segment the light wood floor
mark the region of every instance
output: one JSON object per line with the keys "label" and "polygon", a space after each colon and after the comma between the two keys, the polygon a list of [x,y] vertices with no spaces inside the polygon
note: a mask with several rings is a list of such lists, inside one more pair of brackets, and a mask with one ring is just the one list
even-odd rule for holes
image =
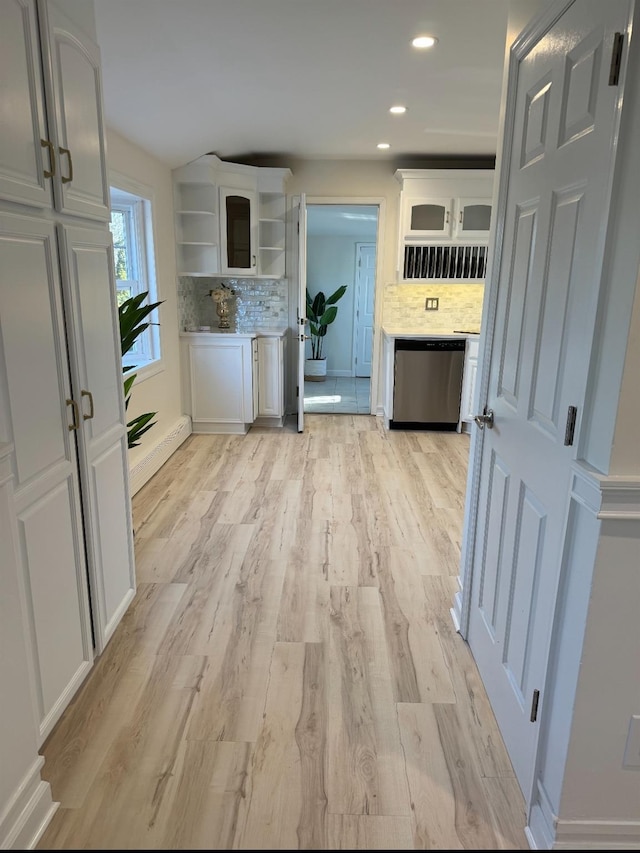
{"label": "light wood floor", "polygon": [[381,419],[364,415],[307,415],[305,433],[253,429],[245,436],[191,436],[133,500],[138,588],[135,599],[96,666],[44,746],[44,773],[60,806],[38,846],[43,849],[526,849],[524,803],[469,649],[453,628],[449,611],[456,588],[469,438],[455,433],[383,431]]}

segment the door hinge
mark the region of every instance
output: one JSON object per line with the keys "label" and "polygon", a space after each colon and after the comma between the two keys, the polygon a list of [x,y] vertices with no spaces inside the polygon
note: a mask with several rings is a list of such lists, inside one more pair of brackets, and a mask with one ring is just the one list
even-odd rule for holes
{"label": "door hinge", "polygon": [[620,72],[624,39],[624,33],[616,32],[614,36],[608,85],[611,86],[617,86],[619,82],[619,78]]}
{"label": "door hinge", "polygon": [[300,397],[299,396],[299,385],[297,385],[296,388],[296,398]]}
{"label": "door hinge", "polygon": [[573,445],[577,413],[577,407],[573,406],[569,406],[567,416],[565,431],[564,444],[565,446],[569,446]]}
{"label": "door hinge", "polygon": [[537,718],[538,708],[540,695],[540,691],[536,688],[533,692],[532,703],[530,717],[530,722],[535,722]]}

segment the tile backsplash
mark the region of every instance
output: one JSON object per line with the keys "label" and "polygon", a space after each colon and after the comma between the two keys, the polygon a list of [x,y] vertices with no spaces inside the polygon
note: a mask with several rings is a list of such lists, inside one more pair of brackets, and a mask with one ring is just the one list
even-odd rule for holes
{"label": "tile backsplash", "polygon": [[284,279],[248,279],[221,277],[190,277],[184,276],[179,278],[177,288],[179,321],[181,331],[196,330],[201,326],[210,326],[213,331],[218,327],[219,320],[215,304],[210,296],[210,291],[214,289],[222,282],[236,291],[236,295],[229,300],[229,317],[231,328],[239,332],[250,332],[258,328],[271,329],[278,329],[288,325],[288,282]]}
{"label": "tile backsplash", "polygon": [[[480,329],[484,291],[484,284],[473,284],[415,285],[390,283],[384,287],[383,325],[395,329],[401,329],[411,332],[427,331],[431,328],[447,328],[465,330]],[[435,311],[425,311],[425,302],[426,298],[438,298],[440,307]]]}

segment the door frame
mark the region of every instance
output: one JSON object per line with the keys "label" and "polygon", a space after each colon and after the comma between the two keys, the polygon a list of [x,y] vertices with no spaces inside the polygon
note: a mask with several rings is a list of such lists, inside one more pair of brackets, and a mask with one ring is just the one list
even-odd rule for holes
{"label": "door frame", "polygon": [[[353,329],[353,340],[351,366],[353,376],[357,377],[356,359],[357,357],[357,339],[358,317],[357,313],[361,290],[361,285],[359,279],[359,268],[358,263],[362,247],[372,247],[377,254],[379,239],[379,235],[376,235],[376,242],[360,241],[356,242],[355,270],[354,281],[355,285],[354,302]],[[377,269],[374,284],[374,309],[375,307],[375,292],[377,285]],[[373,360],[370,373],[373,373]],[[372,328],[372,337],[375,331]],[[370,375],[370,383],[372,378]]]}
{"label": "door frame", "polygon": [[306,205],[334,205],[365,206],[378,207],[378,217],[376,243],[376,264],[374,294],[374,319],[370,394],[371,414],[382,414],[382,408],[378,406],[379,366],[381,347],[381,333],[383,300],[379,291],[382,286],[383,278],[384,244],[386,204],[386,198],[382,197],[340,196],[328,196],[306,195]]}

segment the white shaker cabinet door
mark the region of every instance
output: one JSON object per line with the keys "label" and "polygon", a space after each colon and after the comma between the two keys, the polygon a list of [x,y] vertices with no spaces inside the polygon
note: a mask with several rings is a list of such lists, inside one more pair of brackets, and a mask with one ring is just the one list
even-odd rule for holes
{"label": "white shaker cabinet door", "polygon": [[85,522],[97,650],[102,651],[135,593],[135,578],[132,527],[130,504],[126,421],[124,407],[120,343],[110,233],[102,227],[58,226],[60,230],[66,298],[73,319],[71,337],[74,395],[80,406],[81,427],[79,431],[81,472],[85,502]]}
{"label": "white shaker cabinet door", "polygon": [[41,60],[35,0],[2,0],[0,7],[2,35],[0,60],[0,198],[45,208],[51,205],[51,193],[47,178],[55,163],[55,151],[49,146],[44,115]]}
{"label": "white shaker cabinet door", "polygon": [[15,507],[19,536],[19,549],[24,582],[35,707],[40,744],[45,739],[92,666],[93,656],[75,440],[80,423],[79,410],[72,401],[62,308],[56,236],[52,222],[0,212],[0,382],[6,390],[9,405],[2,418],[3,438],[15,445]]}
{"label": "white shaker cabinet door", "polygon": [[258,349],[258,405],[257,412],[258,416],[275,417],[281,417],[284,412],[283,371],[282,338],[265,336],[257,339]]}

